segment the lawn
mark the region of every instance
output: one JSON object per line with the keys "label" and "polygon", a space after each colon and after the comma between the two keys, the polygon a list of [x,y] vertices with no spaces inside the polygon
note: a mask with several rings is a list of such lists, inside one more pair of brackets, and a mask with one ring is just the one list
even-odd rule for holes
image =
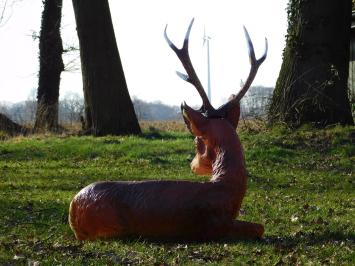
{"label": "lawn", "polygon": [[150,126],[140,137],[113,137],[39,136],[8,138],[3,136],[0,145],[0,265],[88,265],[175,265],[195,265],[199,264],[222,265],[305,265],[355,265],[354,252],[355,214],[354,170],[355,160],[355,127],[334,127],[322,130],[307,127],[294,131],[281,127],[270,129],[255,126],[245,128],[239,132],[245,151],[249,179],[247,195],[243,202],[240,219],[263,223],[266,227],[265,238],[259,241],[245,241],[197,243],[167,243],[151,242],[140,239],[80,242],[75,239],[67,221],[69,203],[74,195],[84,186],[98,180],[128,180],[173,179],[206,180],[191,174],[189,163],[195,154],[190,134],[182,131],[160,131]]}

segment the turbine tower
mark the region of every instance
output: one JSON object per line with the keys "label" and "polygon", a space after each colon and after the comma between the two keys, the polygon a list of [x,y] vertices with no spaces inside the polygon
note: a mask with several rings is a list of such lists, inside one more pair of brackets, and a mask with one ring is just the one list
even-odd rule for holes
{"label": "turbine tower", "polygon": [[206,42],[207,46],[207,80],[208,90],[207,95],[209,99],[210,103],[211,101],[211,87],[210,70],[210,55],[209,42],[211,39],[211,37],[207,35],[205,30],[204,28],[203,45],[204,46]]}

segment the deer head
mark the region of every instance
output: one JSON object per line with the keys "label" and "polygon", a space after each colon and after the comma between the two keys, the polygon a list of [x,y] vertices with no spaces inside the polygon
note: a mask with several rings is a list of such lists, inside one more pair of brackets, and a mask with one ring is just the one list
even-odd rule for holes
{"label": "deer head", "polygon": [[216,134],[222,137],[226,137],[226,126],[221,126],[221,122],[214,122],[218,127],[211,125],[210,121],[222,120],[227,121],[230,127],[235,131],[239,121],[240,111],[240,101],[246,93],[253,81],[261,64],[263,63],[267,55],[268,43],[265,37],[265,49],[264,53],[260,59],[256,59],[252,41],[246,28],[244,26],[244,31],[248,46],[249,56],[251,66],[249,74],[243,86],[238,93],[229,97],[228,102],[215,109],[211,104],[197,75],[191,62],[188,49],[189,43],[189,38],[194,19],[192,19],[186,33],[182,48],[178,49],[172,42],[167,35],[167,24],[165,28],[164,36],[168,44],[175,53],[181,62],[186,72],[186,75],[177,71],[177,75],[184,80],[192,84],[197,90],[202,100],[202,107],[198,110],[194,110],[185,103],[181,104],[181,109],[186,126],[195,137],[196,155],[191,164],[191,170],[197,174],[211,174],[212,168],[212,164],[216,155],[212,139],[212,131],[216,131],[213,136],[216,138]]}

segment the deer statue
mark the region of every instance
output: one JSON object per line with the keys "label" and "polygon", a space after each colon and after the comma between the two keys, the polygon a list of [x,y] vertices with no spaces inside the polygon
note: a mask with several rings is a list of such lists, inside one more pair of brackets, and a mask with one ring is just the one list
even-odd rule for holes
{"label": "deer statue", "polygon": [[160,180],[156,181],[117,181],[97,182],[84,187],[71,201],[69,212],[69,223],[77,239],[81,240],[114,237],[141,237],[149,239],[180,240],[199,240],[234,239],[244,238],[253,239],[262,237],[264,230],[263,225],[244,221],[236,220],[247,186],[247,175],[242,147],[236,131],[240,113],[240,101],[250,86],[256,74],[259,67],[265,59],[267,54],[267,42],[265,38],[265,53],[258,61],[255,57],[253,45],[245,28],[245,34],[248,44],[251,67],[250,73],[243,87],[237,95],[232,95],[228,102],[217,109],[213,108],[199,80],[193,67],[188,53],[189,37],[194,20],[192,20],[188,28],[182,48],[178,49],[169,39],[165,29],[164,34],[166,41],[179,58],[188,75],[176,72],[182,78],[195,86],[203,101],[202,107],[198,110],[194,110],[185,103],[181,105],[182,114],[187,127],[195,137],[196,155],[191,164],[192,171],[197,174],[209,174],[213,177],[207,182],[175,181]]}

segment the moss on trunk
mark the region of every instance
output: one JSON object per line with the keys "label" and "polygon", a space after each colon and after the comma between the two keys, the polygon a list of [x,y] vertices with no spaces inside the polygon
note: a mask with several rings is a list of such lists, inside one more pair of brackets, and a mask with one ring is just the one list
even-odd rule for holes
{"label": "moss on trunk", "polygon": [[283,56],[283,62],[276,85],[269,111],[269,121],[274,122],[283,122],[291,126],[297,126],[307,123],[314,123],[320,126],[338,123],[345,124],[353,124],[347,92],[348,69],[351,14],[351,0],[338,1],[328,0],[289,0],[288,17],[289,22],[285,49]]}

